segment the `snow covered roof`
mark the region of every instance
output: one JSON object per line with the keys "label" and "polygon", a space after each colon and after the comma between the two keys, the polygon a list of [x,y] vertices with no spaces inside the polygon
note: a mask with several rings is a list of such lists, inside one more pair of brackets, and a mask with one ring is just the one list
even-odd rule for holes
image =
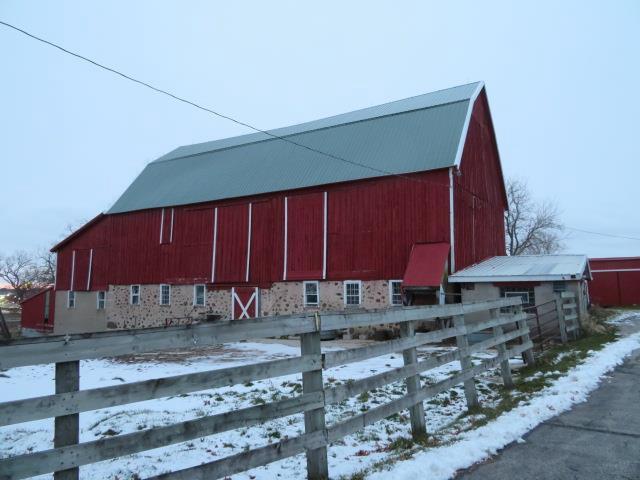
{"label": "snow covered roof", "polygon": [[544,281],[575,280],[586,278],[591,278],[587,255],[559,254],[557,255],[539,255],[499,256],[493,257],[459,271],[448,277],[449,283],[480,282]]}

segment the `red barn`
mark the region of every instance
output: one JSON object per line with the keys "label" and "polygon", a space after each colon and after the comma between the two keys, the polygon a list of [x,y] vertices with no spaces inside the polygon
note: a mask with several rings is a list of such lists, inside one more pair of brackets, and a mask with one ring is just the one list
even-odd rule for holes
{"label": "red barn", "polygon": [[621,257],[617,258],[593,258],[589,260],[592,270],[593,279],[590,285],[590,294],[592,303],[604,306],[619,306],[640,305],[640,257]]}
{"label": "red barn", "polygon": [[489,106],[483,83],[474,83],[294,126],[179,148],[150,163],[112,207],[53,248],[58,254],[56,289],[56,332],[149,326],[200,318],[239,318],[299,312],[305,309],[380,308],[405,302],[424,303],[438,301],[447,274],[488,257],[505,253],[503,213],[508,206]]}

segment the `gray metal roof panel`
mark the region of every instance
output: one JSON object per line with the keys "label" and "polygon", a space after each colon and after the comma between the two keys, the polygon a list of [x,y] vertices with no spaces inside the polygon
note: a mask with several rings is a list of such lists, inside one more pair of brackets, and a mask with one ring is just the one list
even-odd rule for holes
{"label": "gray metal roof panel", "polygon": [[292,141],[359,164],[351,164],[261,133],[181,147],[150,163],[107,213],[118,213],[143,209],[189,204],[321,185],[360,179],[445,168],[454,165],[473,98],[482,84],[475,83],[299,125],[270,131]]}
{"label": "gray metal roof panel", "polygon": [[562,280],[570,278],[582,279],[590,277],[588,262],[586,255],[556,254],[558,255],[533,255],[511,256],[499,256],[493,257],[459,271],[449,277],[449,281],[453,283],[466,282],[500,281],[517,280]]}

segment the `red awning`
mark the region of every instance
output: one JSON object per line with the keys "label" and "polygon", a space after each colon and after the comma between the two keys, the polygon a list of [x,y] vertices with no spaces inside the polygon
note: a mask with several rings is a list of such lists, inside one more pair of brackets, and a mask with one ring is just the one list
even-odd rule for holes
{"label": "red awning", "polygon": [[424,243],[413,245],[408,263],[404,274],[402,288],[438,287],[441,285],[447,264],[450,247],[448,243]]}

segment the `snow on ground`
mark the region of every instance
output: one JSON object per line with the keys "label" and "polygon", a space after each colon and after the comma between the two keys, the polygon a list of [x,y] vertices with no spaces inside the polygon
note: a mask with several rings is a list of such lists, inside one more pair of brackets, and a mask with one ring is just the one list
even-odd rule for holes
{"label": "snow on ground", "polygon": [[[461,433],[458,426],[450,427],[466,410],[462,384],[424,403],[428,432],[456,430],[454,435],[446,434],[447,445],[421,451],[411,459],[392,464],[393,451],[388,448],[394,439],[411,437],[407,411],[394,415],[330,446],[328,452],[331,478],[348,477],[376,464],[387,463],[391,469],[374,473],[371,478],[449,478],[455,471],[485,459],[512,441],[519,441],[525,433],[540,423],[585,400],[604,374],[609,371],[634,349],[640,347],[640,332],[606,346],[603,350],[591,354],[588,359],[527,401],[482,427]],[[80,417],[81,441],[88,441],[160,426],[273,401],[301,394],[301,374],[281,377],[82,413]],[[199,464],[304,433],[304,425],[302,413],[257,425],[81,467],[81,479],[142,478]],[[273,359],[299,355],[299,347],[276,343],[241,342],[210,350],[201,356],[144,355],[118,360],[81,361],[81,388],[86,389],[187,373],[249,364]],[[0,402],[54,393],[53,365],[13,368],[0,373]],[[0,458],[52,448],[53,419],[0,427]],[[404,383],[400,382],[367,393],[327,408],[327,425],[339,422],[404,394]],[[403,356],[396,353],[324,371],[325,386],[336,385],[401,366]],[[239,479],[291,479],[306,478],[306,463],[304,455],[300,455],[235,475]],[[476,385],[483,406],[492,407],[501,401],[499,371],[493,370],[482,375]],[[423,374],[423,383],[436,383],[459,371],[459,362],[453,362]],[[421,357],[442,353],[451,347],[428,347],[418,350]],[[639,312],[624,312],[615,318],[613,323],[624,321]],[[477,360],[493,355],[485,354],[477,355]],[[512,364],[521,364],[520,360],[512,358]],[[52,478],[46,475],[37,478]]]}
{"label": "snow on ground", "polygon": [[[300,394],[302,389],[301,374],[276,378],[87,412],[80,415],[81,441],[89,441],[265,403]],[[245,428],[81,467],[81,478],[97,479],[146,477],[199,464],[304,433],[303,415],[299,414],[267,422],[261,425]],[[81,362],[81,390],[192,372],[216,369],[299,355],[299,348],[275,343],[247,342],[228,344],[206,357],[172,359],[165,356],[142,355],[124,360],[94,360]],[[402,412],[337,442],[329,448],[329,466],[332,477],[348,476],[387,457],[389,443],[396,438],[410,436],[408,412]],[[0,373],[0,402],[54,393],[53,365],[13,368]],[[0,458],[52,448],[53,420],[47,419],[0,428]],[[331,425],[405,394],[404,382],[392,384],[327,408],[327,424]],[[449,424],[466,410],[463,389],[461,385],[425,403],[428,430],[433,432]],[[403,362],[401,353],[334,368],[324,372],[325,385],[336,385],[401,366]],[[233,476],[241,479],[306,478],[306,462],[303,454]],[[482,401],[491,404],[498,398],[494,382],[497,372],[487,372],[480,379],[478,390]],[[423,374],[423,382],[435,383],[459,371],[459,362],[453,362]],[[418,351],[422,357],[447,351],[449,347],[426,347]],[[477,359],[492,355],[480,354]],[[46,475],[37,478],[52,478]]]}
{"label": "snow on ground", "polygon": [[[484,461],[512,442],[525,442],[521,437],[541,423],[587,400],[590,393],[597,388],[602,378],[635,350],[640,348],[640,331],[609,344],[599,351],[591,353],[584,363],[578,365],[527,401],[507,412],[488,424],[460,435],[459,440],[449,445],[430,449],[417,454],[410,460],[397,463],[390,468],[373,474],[366,478],[373,480],[392,478],[398,480],[403,479],[426,478],[433,480],[452,478],[457,470],[467,468],[478,462]],[[638,315],[638,311],[621,313],[611,323],[626,321],[631,317]]]}

